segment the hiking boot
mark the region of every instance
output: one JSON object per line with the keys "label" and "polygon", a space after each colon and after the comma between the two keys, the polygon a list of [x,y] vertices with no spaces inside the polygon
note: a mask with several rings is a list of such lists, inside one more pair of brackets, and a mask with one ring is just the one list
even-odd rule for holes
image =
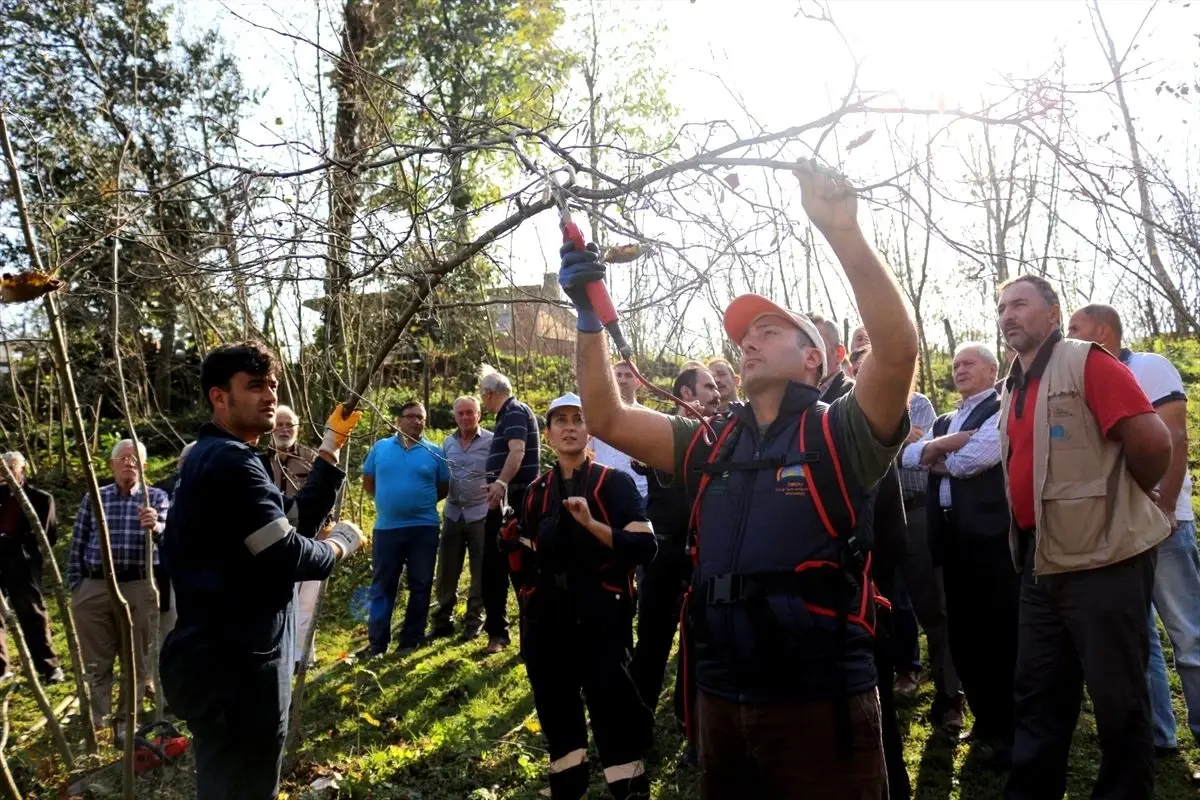
{"label": "hiking boot", "polygon": [[468,624],[464,629],[461,635],[461,641],[470,641],[478,637],[482,630],[482,625],[478,624]]}
{"label": "hiking boot", "polygon": [[56,667],[56,668],[42,676],[42,682],[47,685],[51,685],[65,682],[66,678],[64,672],[61,667]]}
{"label": "hiking boot", "polygon": [[916,694],[919,688],[919,681],[917,675],[908,671],[903,673],[898,673],[894,686],[894,692],[897,697],[907,699],[913,698]]}
{"label": "hiking boot", "polygon": [[500,637],[490,637],[486,650],[486,653],[490,655],[497,654],[501,652],[508,646],[508,642],[504,639]]}

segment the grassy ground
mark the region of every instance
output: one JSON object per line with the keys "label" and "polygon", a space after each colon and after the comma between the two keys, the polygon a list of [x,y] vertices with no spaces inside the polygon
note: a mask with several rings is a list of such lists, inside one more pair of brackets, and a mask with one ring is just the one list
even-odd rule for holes
{"label": "grassy ground", "polygon": [[[318,662],[301,733],[298,765],[283,783],[288,798],[327,797],[427,800],[515,800],[536,797],[545,784],[546,757],[525,674],[515,648],[493,657],[483,655],[483,641],[442,640],[400,660],[393,654],[363,662],[351,655],[365,645],[365,626],[353,618],[351,598],[368,581],[369,559],[360,556],[331,582],[318,641]],[[931,731],[921,716],[931,700],[932,687],[924,685],[918,698],[902,709],[907,761],[916,799],[927,800],[984,800],[1001,797],[1002,777],[987,770],[978,754]],[[65,775],[56,767],[44,732],[25,741],[19,739],[41,715],[20,683],[12,693],[13,736],[19,740],[8,747],[8,757],[20,787],[30,797],[55,798]],[[678,800],[699,797],[696,771],[676,765],[684,746],[669,712],[669,694],[664,694],[655,746],[650,762],[658,800]],[[1096,739],[1092,719],[1085,709],[1072,752],[1069,797],[1086,798],[1097,767]],[[1188,763],[1200,763],[1185,726],[1179,731],[1183,757],[1160,762],[1156,797],[1171,800],[1197,797],[1183,778]],[[190,761],[143,776],[137,796],[149,798],[182,798],[191,794]],[[336,791],[315,792],[309,788],[319,778],[336,779]],[[69,683],[50,688],[55,704],[73,693]],[[1180,688],[1172,676],[1178,719],[1186,719]],[[596,772],[591,797],[606,797],[601,776]],[[78,727],[68,728],[77,753],[82,751]],[[97,796],[115,796],[116,785],[98,786]]]}

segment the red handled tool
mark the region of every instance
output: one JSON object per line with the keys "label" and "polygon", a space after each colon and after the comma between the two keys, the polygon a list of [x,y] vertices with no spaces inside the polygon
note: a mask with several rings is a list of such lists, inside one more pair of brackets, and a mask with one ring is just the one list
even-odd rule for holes
{"label": "red handled tool", "polygon": [[[608,332],[620,356],[633,372],[638,381],[650,391],[680,406],[692,408],[704,427],[710,440],[715,439],[715,432],[695,407],[656,385],[642,375],[632,360],[633,351],[624,336],[620,326],[618,315],[603,280],[587,283],[586,293],[599,320]],[[586,241],[579,227],[572,219],[564,186],[554,179],[552,172],[546,171],[545,176],[549,189],[553,192],[559,211],[564,244],[569,243],[577,250],[586,250]],[[574,170],[569,167],[563,167],[568,173],[567,185],[574,183]]]}
{"label": "red handled tool", "polygon": [[[607,289],[606,284],[602,281],[595,281],[587,284],[586,293],[599,320],[608,332],[621,358],[629,361],[632,357],[633,352],[622,332],[617,313]],[[563,233],[563,242],[572,244],[575,249],[581,251],[586,249],[586,241],[579,227],[572,219],[564,187],[555,180],[552,173],[547,173],[547,179],[554,193],[560,216],[560,227]],[[573,182],[574,174],[569,168],[568,183]]]}

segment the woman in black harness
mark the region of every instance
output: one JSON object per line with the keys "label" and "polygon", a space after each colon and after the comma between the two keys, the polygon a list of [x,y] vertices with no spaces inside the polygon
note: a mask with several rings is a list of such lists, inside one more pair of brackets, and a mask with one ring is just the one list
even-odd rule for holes
{"label": "woman in black harness", "polygon": [[649,799],[649,783],[642,760],[648,716],[652,713],[640,699],[629,672],[634,609],[632,570],[656,556],[657,544],[634,483],[627,475],[591,461],[587,450],[588,432],[578,397],[571,393],[553,401],[547,413],[547,438],[558,458],[557,465],[529,485],[518,525],[510,523],[503,534],[511,548],[510,565],[518,575],[522,650],[540,724],[549,744],[551,797],[555,800],[577,800],[586,794],[588,783],[586,704],[609,791],[620,800]]}

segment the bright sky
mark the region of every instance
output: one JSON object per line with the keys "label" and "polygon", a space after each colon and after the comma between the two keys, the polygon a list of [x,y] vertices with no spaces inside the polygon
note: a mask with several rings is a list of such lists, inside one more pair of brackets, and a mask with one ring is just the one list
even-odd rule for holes
{"label": "bright sky", "polygon": [[[840,0],[832,4],[832,14],[862,64],[860,87],[896,93],[878,104],[971,109],[985,95],[997,96],[1001,73],[1025,78],[1046,72],[1063,46],[1070,83],[1101,82],[1107,73],[1082,0]],[[711,0],[655,2],[612,0],[603,4],[606,13],[620,17],[635,34],[657,19],[666,22],[666,39],[655,52],[672,75],[669,97],[681,108],[680,122],[729,119],[742,136],[812,120],[831,110],[845,90],[853,63],[847,49],[830,28],[800,17],[796,0]],[[242,131],[247,139],[267,147],[283,136],[315,142],[316,57],[311,46],[256,25],[315,40],[335,50],[341,3],[328,0],[277,0],[250,2],[231,0],[186,0],[177,7],[182,27],[216,24],[241,58],[245,80],[265,93]],[[1195,107],[1155,97],[1152,91],[1160,76],[1194,76],[1196,12],[1180,2],[1160,2],[1142,33],[1131,64],[1148,64],[1129,88],[1129,99],[1142,129],[1166,134],[1155,152],[1183,153],[1194,145],[1186,119]],[[510,280],[534,284],[556,258],[556,219],[546,215],[524,225],[502,248],[513,253]],[[844,143],[868,128],[882,128],[880,120],[851,119],[823,154],[845,156],[844,170],[856,182],[868,183],[890,175],[887,137],[882,131],[867,145],[847,155]],[[1102,6],[1111,32],[1123,48],[1151,6],[1148,2],[1108,0]],[[1106,130],[1113,110],[1102,98],[1079,98],[1076,113],[1090,131]],[[291,160],[310,164],[315,156],[273,149],[242,153],[283,167]],[[1120,286],[1118,275],[1099,276],[1096,300],[1107,300]],[[839,316],[851,309],[846,293],[830,278],[834,310]],[[987,314],[982,295],[970,305],[967,317]],[[938,169],[962,171],[961,162],[948,155]],[[566,0],[567,11],[587,11],[583,0]],[[934,261],[957,258],[947,247],[938,248]],[[1110,144],[1124,149],[1124,139],[1114,136]],[[791,192],[790,180],[778,184]],[[327,110],[332,95],[325,89]],[[742,106],[755,117],[751,124]]]}

